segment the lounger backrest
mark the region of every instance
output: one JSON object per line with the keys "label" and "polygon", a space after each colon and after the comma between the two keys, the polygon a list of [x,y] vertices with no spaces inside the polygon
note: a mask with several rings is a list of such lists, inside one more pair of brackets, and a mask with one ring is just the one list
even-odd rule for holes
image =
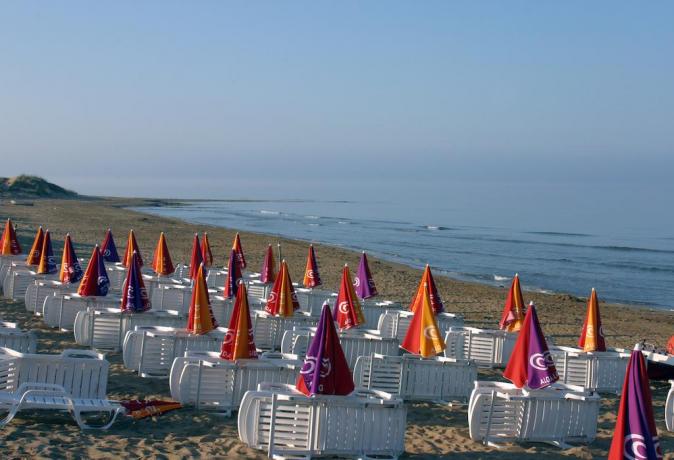
{"label": "lounger backrest", "polygon": [[17,328],[15,323],[0,322],[0,347],[9,348],[22,353],[35,353],[36,345],[36,338],[34,333],[29,331],[23,331]]}
{"label": "lounger backrest", "polygon": [[60,355],[26,354],[18,353],[5,348],[0,350],[0,390],[11,392],[17,390],[22,383],[42,383],[59,385],[64,387],[65,391],[75,398],[91,398],[104,399],[106,394],[109,363],[102,356],[85,350],[66,350]]}

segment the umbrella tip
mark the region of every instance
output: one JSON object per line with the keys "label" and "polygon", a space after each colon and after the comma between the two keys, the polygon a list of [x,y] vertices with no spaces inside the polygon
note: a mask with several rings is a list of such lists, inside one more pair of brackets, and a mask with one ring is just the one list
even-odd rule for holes
{"label": "umbrella tip", "polygon": [[596,291],[594,286],[593,288],[592,286],[591,291],[594,292]]}
{"label": "umbrella tip", "polygon": [[516,272],[514,276],[516,277],[519,277],[519,274],[517,273]]}
{"label": "umbrella tip", "polygon": [[633,350],[636,351],[642,351],[643,346],[641,342],[637,342],[639,343],[636,343]]}
{"label": "umbrella tip", "polygon": [[66,237],[69,237],[70,235],[70,234],[68,231],[66,234]]}
{"label": "umbrella tip", "polygon": [[345,262],[344,267],[348,267],[348,264],[346,263]]}
{"label": "umbrella tip", "polygon": [[532,301],[529,302],[529,307],[535,306],[534,302]]}
{"label": "umbrella tip", "polygon": [[362,254],[365,254],[365,251],[363,249]]}

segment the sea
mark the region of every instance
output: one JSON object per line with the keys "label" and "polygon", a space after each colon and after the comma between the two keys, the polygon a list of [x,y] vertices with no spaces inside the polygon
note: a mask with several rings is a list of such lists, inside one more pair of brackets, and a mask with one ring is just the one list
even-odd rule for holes
{"label": "sea", "polygon": [[[639,200],[630,200],[630,194],[604,199],[581,189],[540,192],[533,186],[499,196],[489,195],[489,190],[471,194],[471,199],[457,199],[461,194],[455,194],[411,197],[405,190],[389,193],[358,194],[358,199],[255,199],[199,201],[186,200],[174,206],[133,208],[147,213],[178,218],[194,223],[200,223],[270,235],[270,244],[278,236],[327,244],[359,251],[363,250],[374,256],[418,268],[430,263],[434,272],[453,278],[496,286],[508,286],[514,274],[519,273],[524,289],[546,292],[566,293],[585,298],[594,286],[603,301],[671,309],[674,305],[674,232],[667,219],[651,219]],[[619,203],[612,208],[605,203]]]}

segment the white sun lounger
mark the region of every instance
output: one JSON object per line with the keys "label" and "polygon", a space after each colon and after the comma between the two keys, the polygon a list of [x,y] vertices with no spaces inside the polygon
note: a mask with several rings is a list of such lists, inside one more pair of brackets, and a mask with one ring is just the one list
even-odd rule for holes
{"label": "white sun lounger", "polygon": [[671,386],[667,396],[665,407],[665,419],[666,427],[669,432],[674,431],[674,380],[670,380],[669,382]]}
{"label": "white sun lounger", "polygon": [[150,298],[153,310],[174,310],[186,314],[189,310],[189,306],[191,301],[192,291],[192,287],[188,285],[181,285],[159,284],[153,290]]}
{"label": "white sun lounger", "polygon": [[[377,328],[383,337],[394,337],[402,342],[412,321],[414,314],[413,312],[400,310],[389,310],[379,316],[377,324]],[[442,335],[451,328],[463,327],[464,321],[463,316],[449,313],[440,313],[435,316]]]}
{"label": "white sun lounger", "polygon": [[238,428],[240,440],[250,447],[267,451],[270,458],[309,458],[313,456],[331,456],[367,458],[375,455],[381,458],[396,458],[404,452],[406,420],[406,408],[401,399],[387,393],[361,389],[348,396],[333,396],[317,395],[309,398],[298,392],[294,386],[277,384],[260,384],[257,391],[249,391],[244,395],[238,414]]}
{"label": "white sun lounger", "polygon": [[548,442],[563,448],[568,448],[570,442],[591,443],[596,436],[600,398],[597,393],[586,391],[581,387],[561,384],[556,384],[546,389],[529,391],[520,389],[508,383],[477,381],[471,396],[468,409],[469,429],[471,439],[493,445],[506,442]]}
{"label": "white sun lounger", "polygon": [[294,315],[289,317],[273,316],[261,310],[253,310],[254,315],[252,319],[254,328],[254,338],[257,347],[263,350],[268,350],[275,351],[280,349],[283,338],[285,332],[291,330],[296,327],[310,327],[314,326],[318,323],[319,317],[309,315],[305,312],[295,311]]}
{"label": "white sun lounger", "polygon": [[31,271],[34,267],[27,265],[25,261],[25,255],[21,255],[20,258],[15,258],[18,256],[2,256],[2,262],[0,277],[1,285],[4,297],[9,297],[8,292],[12,271]]}
{"label": "white sun lounger", "polygon": [[214,411],[229,416],[233,410],[237,410],[245,393],[257,388],[258,384],[265,382],[287,384],[295,383],[304,362],[295,355],[282,355],[278,353],[262,353],[258,359],[250,359],[231,361],[220,359],[220,352],[187,352],[184,357],[176,358],[171,369],[170,382],[171,397],[184,405],[192,405],[201,410]]}
{"label": "white sun lounger", "polygon": [[[341,346],[348,364],[351,369],[355,367],[358,357],[363,356],[369,356],[375,353],[383,355],[396,356],[400,354],[399,342],[396,338],[384,337],[378,334],[378,331],[353,329],[339,333]],[[303,359],[306,355],[307,350],[311,340],[316,331],[316,327],[308,328],[296,327],[295,329],[286,332],[282,341],[281,352],[285,353],[298,355]]]}
{"label": "white sun lounger", "polygon": [[123,362],[125,367],[136,371],[141,377],[158,378],[168,377],[174,359],[192,351],[216,351],[220,350],[227,328],[220,328],[203,335],[196,335],[190,334],[184,329],[160,326],[136,326],[135,329],[127,332],[123,344]]}
{"label": "white sun lounger", "polygon": [[123,313],[117,308],[110,308],[106,309],[91,309],[77,313],[74,325],[74,337],[77,344],[101,350],[118,351],[122,349],[124,339],[128,331],[134,330],[136,326],[155,326],[182,327],[186,325],[188,319],[174,311],[151,311],[140,313]]}
{"label": "white sun lounger", "polygon": [[467,327],[461,328],[451,328],[447,333],[445,339],[446,347],[444,356],[457,359],[467,359],[474,360],[479,367],[485,367],[489,368],[498,367],[503,367],[507,364],[515,344],[517,334],[508,333],[500,330],[490,330]]}
{"label": "white sun lounger", "polygon": [[265,303],[268,298],[272,288],[274,284],[266,284],[262,283],[258,280],[250,280],[247,284],[247,291],[249,299],[249,302],[259,305]]}
{"label": "white sun lounger", "polygon": [[319,289],[312,289],[297,287],[295,291],[300,307],[300,311],[304,311],[314,316],[320,316],[323,303],[327,300],[332,305],[337,295],[337,294],[331,291]]}
{"label": "white sun lounger", "polygon": [[42,312],[43,320],[47,325],[53,328],[58,328],[62,330],[73,330],[75,318],[79,312],[92,308],[100,309],[105,308],[119,308],[120,300],[109,296],[101,297],[89,296],[91,297],[84,297],[74,294],[65,294],[46,297],[44,303]]}
{"label": "white sun lounger", "polygon": [[[118,404],[107,400],[106,395],[109,363],[100,355],[84,350],[66,350],[59,355],[41,354],[26,354],[5,348],[0,348],[0,373],[4,378],[0,380],[0,410],[7,411],[7,415],[0,421],[0,426],[4,426],[11,421],[20,410],[60,410],[69,411],[81,429],[95,428],[106,429],[111,426],[118,414],[123,413],[123,408]],[[86,422],[83,414],[106,414],[108,418],[102,425],[94,426]]]}
{"label": "white sun lounger", "polygon": [[57,275],[53,274],[47,275],[38,275],[37,272],[29,268],[22,268],[12,267],[6,274],[3,285],[3,292],[5,297],[14,300],[20,300],[24,298],[28,286],[36,279],[53,280],[57,280]]}
{"label": "white sun lounger", "polygon": [[619,394],[622,390],[626,369],[630,356],[630,352],[623,349],[610,349],[605,352],[584,352],[578,348],[557,346],[549,348],[560,378],[559,382],[579,386],[591,391]]}
{"label": "white sun lounger", "polygon": [[374,354],[370,356],[361,356],[357,358],[353,374],[355,386],[387,392],[396,395],[407,401],[429,401],[445,403],[459,402],[466,403],[472,391],[477,375],[477,367],[472,361],[447,358],[442,357],[424,358],[415,355],[407,354],[400,356],[387,356],[379,354]]}
{"label": "white sun lounger", "polygon": [[36,349],[36,337],[34,332],[21,330],[16,323],[8,322],[0,322],[0,347],[7,348],[23,353],[35,353]]}
{"label": "white sun lounger", "polygon": [[127,270],[120,262],[115,264],[106,264],[106,268],[108,277],[110,282],[109,289],[114,292],[121,292],[126,275]]}
{"label": "white sun lounger", "polygon": [[25,306],[26,310],[41,317],[42,314],[45,298],[51,296],[63,294],[71,294],[76,292],[78,287],[78,283],[69,284],[65,284],[55,280],[35,280],[34,282],[28,285],[24,298]]}
{"label": "white sun lounger", "polygon": [[379,300],[369,299],[361,301],[361,306],[367,327],[376,328],[378,324],[380,316],[390,310],[402,310],[403,308],[401,303],[387,300]]}
{"label": "white sun lounger", "polygon": [[[209,270],[206,278],[208,287],[211,289],[222,290],[224,287],[225,281],[228,273],[226,269],[222,270],[211,268]],[[259,273],[251,272],[243,272],[243,279],[247,282],[251,280],[255,280],[259,279],[260,275]]]}

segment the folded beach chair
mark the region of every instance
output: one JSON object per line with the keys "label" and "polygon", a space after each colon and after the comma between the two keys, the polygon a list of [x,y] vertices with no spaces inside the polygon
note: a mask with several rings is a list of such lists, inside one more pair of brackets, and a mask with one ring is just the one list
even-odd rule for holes
{"label": "folded beach chair", "polygon": [[16,323],[8,322],[0,322],[0,347],[7,348],[23,353],[35,353],[36,349],[36,337],[34,332],[21,330]]}
{"label": "folded beach chair", "polygon": [[161,326],[136,326],[135,329],[127,332],[123,344],[123,362],[125,367],[136,371],[141,377],[160,378],[168,377],[172,365],[175,358],[184,356],[186,352],[199,351],[219,351],[226,333],[227,328],[218,328],[206,334],[200,335],[189,334],[185,329]]}
{"label": "folded beach chair", "polygon": [[[384,337],[394,337],[401,341],[404,339],[410,324],[414,315],[412,311],[396,310],[389,310],[381,314],[376,324],[380,334]],[[438,313],[435,317],[441,333],[445,333],[452,328],[461,328],[464,324],[464,320],[463,316],[449,313]]]}
{"label": "folded beach chair", "polygon": [[283,338],[285,332],[291,330],[296,327],[310,327],[316,325],[319,318],[316,316],[312,316],[305,312],[295,311],[294,315],[287,317],[271,315],[261,310],[254,310],[253,324],[254,328],[254,335],[256,346],[261,349],[275,351],[280,349]]}
{"label": "folded beach chair", "polygon": [[257,280],[251,280],[247,282],[247,291],[249,299],[249,302],[257,305],[261,305],[266,302],[268,298],[272,288],[273,284],[265,284]]}
{"label": "folded beach chair", "polygon": [[[400,354],[399,342],[397,338],[383,337],[375,330],[350,329],[339,333],[340,341],[347,363],[352,370],[355,367],[357,360],[360,356],[369,356],[376,353],[381,355],[396,356]],[[285,333],[282,341],[281,352],[298,355],[302,359],[306,356],[306,352],[313,336],[316,331],[315,327],[297,327],[292,330]]]}
{"label": "folded beach chair", "polygon": [[[0,381],[0,411],[7,412],[6,416],[0,420],[0,426],[6,425],[22,410],[56,410],[69,411],[81,429],[95,428],[106,429],[111,426],[118,414],[123,413],[123,408],[118,404],[107,400],[106,394],[109,363],[100,355],[84,350],[66,350],[59,355],[22,353],[6,348],[0,348],[0,373],[3,377]],[[85,415],[106,416],[105,422],[94,426]]]}
{"label": "folded beach chair", "polygon": [[380,316],[390,310],[402,310],[403,308],[401,303],[387,300],[381,300],[367,299],[361,301],[361,308],[366,321],[365,324],[373,328],[377,326]]}
{"label": "folded beach chair", "polygon": [[669,432],[674,431],[674,380],[670,380],[669,382],[671,386],[667,396],[665,407],[665,417],[666,427]]}
{"label": "folded beach chair", "polygon": [[332,305],[338,293],[326,290],[301,288],[294,288],[300,306],[300,310],[314,316],[320,316],[322,306],[325,301],[328,301]]}
{"label": "folded beach chair", "polygon": [[510,333],[500,330],[490,330],[467,327],[461,328],[450,328],[446,335],[445,340],[446,346],[445,353],[445,357],[460,359],[467,359],[474,360],[479,367],[485,367],[489,368],[498,367],[503,367],[507,364],[515,344],[517,334]]}
{"label": "folded beach chair", "polygon": [[172,398],[184,405],[192,405],[201,410],[215,411],[230,416],[232,411],[237,410],[245,393],[256,389],[259,384],[265,382],[272,383],[291,384],[296,381],[303,363],[296,355],[283,355],[279,353],[262,353],[258,359],[247,359],[232,361],[221,359],[219,352],[187,352],[184,357],[174,359],[170,375],[170,389]]}
{"label": "folded beach chair", "polygon": [[42,315],[45,298],[51,296],[65,294],[71,294],[76,292],[78,287],[78,283],[66,284],[56,280],[35,280],[27,286],[24,298],[25,306],[26,310],[40,316]]}
{"label": "folded beach chair", "polygon": [[136,326],[156,326],[181,327],[186,324],[186,318],[175,311],[149,311],[141,313],[122,312],[117,308],[108,308],[104,309],[89,309],[78,313],[74,323],[74,337],[77,344],[100,350],[118,351],[122,349],[124,339],[128,331],[134,330]]}
{"label": "folded beach chair", "polygon": [[31,268],[26,263],[26,255],[21,254],[14,256],[0,256],[0,285],[3,289],[3,295],[6,296],[4,291],[5,279],[7,274],[12,268],[25,270]]}
{"label": "folded beach chair", "polygon": [[37,279],[44,280],[58,280],[57,275],[39,275],[33,270],[29,268],[20,268],[13,266],[8,270],[3,283],[3,289],[4,297],[14,300],[21,300],[25,297],[26,289],[31,283]]}
{"label": "folded beach chair", "polygon": [[159,284],[152,290],[150,298],[153,310],[173,310],[185,314],[188,312],[192,294],[192,287],[188,285],[181,285]]}
{"label": "folded beach chair", "polygon": [[43,320],[49,327],[65,330],[73,330],[75,318],[79,312],[92,308],[98,309],[119,307],[120,302],[118,298],[110,296],[101,297],[91,296],[84,297],[74,293],[72,294],[64,294],[47,297],[45,299],[42,311]]}
{"label": "folded beach chair", "polygon": [[401,356],[387,356],[379,354],[373,354],[369,356],[358,356],[353,373],[355,386],[382,391],[396,395],[407,401],[430,401],[444,403],[460,402],[466,403],[471,393],[477,378],[477,367],[474,362],[466,360],[457,360],[443,357],[423,358],[417,355],[405,354]]}
{"label": "folded beach chair", "polygon": [[512,442],[547,442],[562,448],[568,448],[570,442],[591,443],[596,437],[600,398],[598,394],[573,385],[556,384],[544,389],[531,391],[520,389],[508,383],[477,381],[471,396],[468,409],[469,431],[471,439],[499,447],[497,443]]}
{"label": "folded beach chair", "polygon": [[246,391],[240,406],[238,416],[238,430],[240,440],[250,447],[267,451],[270,458],[309,458],[313,456],[330,456],[367,458],[372,455],[381,458],[396,458],[404,452],[406,409],[401,399],[387,393],[370,390],[358,389],[349,396],[336,396],[316,395],[309,398],[296,390],[294,386],[277,384],[260,384],[257,391]]}
{"label": "folded beach chair", "polygon": [[604,352],[585,352],[579,348],[557,346],[549,348],[559,376],[559,382],[582,387],[586,390],[609,393],[621,393],[627,366],[630,356],[630,352],[623,349],[609,349]]}
{"label": "folded beach chair", "polygon": [[114,264],[106,265],[107,274],[110,282],[109,286],[109,290],[115,292],[121,292],[126,275],[127,268],[120,263],[116,263]]}

